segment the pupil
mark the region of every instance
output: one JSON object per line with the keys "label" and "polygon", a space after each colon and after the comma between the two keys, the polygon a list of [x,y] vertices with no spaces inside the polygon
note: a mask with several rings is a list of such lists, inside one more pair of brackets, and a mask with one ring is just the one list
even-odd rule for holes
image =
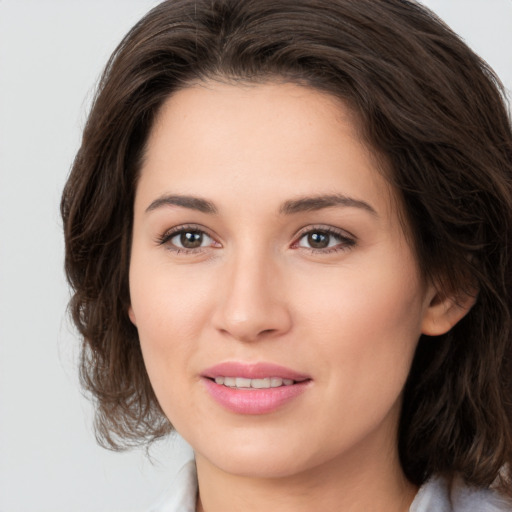
{"label": "pupil", "polygon": [[317,232],[308,234],[308,242],[311,247],[319,249],[328,247],[329,243],[329,235],[325,233]]}
{"label": "pupil", "polygon": [[190,249],[197,248],[201,246],[203,241],[203,237],[202,233],[198,232],[183,232],[180,236],[180,241],[183,247]]}

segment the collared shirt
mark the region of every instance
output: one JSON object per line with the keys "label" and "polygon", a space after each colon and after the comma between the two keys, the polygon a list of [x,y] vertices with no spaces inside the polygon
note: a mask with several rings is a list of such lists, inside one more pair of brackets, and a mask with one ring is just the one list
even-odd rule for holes
{"label": "collared shirt", "polygon": [[180,470],[173,481],[170,487],[165,493],[157,504],[146,512],[196,512],[197,492],[198,490],[195,460],[190,460]]}
{"label": "collared shirt", "polygon": [[[408,512],[512,512],[512,504],[491,490],[472,488],[464,485],[460,479],[456,479],[452,482],[440,477],[430,479],[420,488]],[[179,472],[168,490],[159,502],[147,512],[195,512],[197,496],[197,477],[195,464],[193,460],[185,464]]]}

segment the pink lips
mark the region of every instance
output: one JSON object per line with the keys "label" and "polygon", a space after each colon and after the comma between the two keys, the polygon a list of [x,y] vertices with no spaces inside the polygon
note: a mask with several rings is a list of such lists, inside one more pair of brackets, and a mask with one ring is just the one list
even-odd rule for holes
{"label": "pink lips", "polygon": [[[214,366],[202,372],[201,377],[211,397],[219,404],[230,411],[240,414],[264,414],[272,412],[289,402],[305,391],[311,382],[311,378],[307,375],[296,372],[288,368],[270,363],[262,363],[250,364],[235,362],[226,362]],[[241,389],[228,387],[224,385],[215,383],[215,377],[239,377],[249,379],[260,379],[276,377],[295,381],[292,385],[259,389],[249,388]]]}

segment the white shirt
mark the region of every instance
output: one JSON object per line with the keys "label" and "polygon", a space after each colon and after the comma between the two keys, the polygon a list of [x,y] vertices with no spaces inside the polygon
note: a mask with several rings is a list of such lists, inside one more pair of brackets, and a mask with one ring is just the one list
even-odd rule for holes
{"label": "white shirt", "polygon": [[[471,488],[466,486],[458,478],[451,483],[443,478],[437,477],[431,479],[420,488],[408,512],[512,512],[512,504],[501,497],[497,493],[490,490]],[[174,480],[171,486],[159,502],[147,512],[195,512],[197,495],[197,477],[195,464],[193,460],[183,466]]]}

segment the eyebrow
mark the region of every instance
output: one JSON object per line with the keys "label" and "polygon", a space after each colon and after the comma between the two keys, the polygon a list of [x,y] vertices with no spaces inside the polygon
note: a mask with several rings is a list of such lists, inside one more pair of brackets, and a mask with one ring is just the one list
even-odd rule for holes
{"label": "eyebrow", "polygon": [[378,216],[377,212],[371,205],[364,201],[356,199],[339,194],[332,194],[330,195],[309,196],[287,201],[280,207],[280,213],[288,215],[302,212],[313,211],[336,206],[360,208],[367,211],[373,215]]}
{"label": "eyebrow", "polygon": [[177,206],[199,211],[208,214],[217,214],[217,209],[213,203],[207,200],[200,198],[191,196],[179,195],[164,195],[152,202],[146,209],[146,213],[164,206]]}
{"label": "eyebrow", "polygon": [[[339,194],[332,194],[330,195],[306,196],[284,202],[279,209],[279,214],[290,215],[303,212],[320,210],[326,208],[338,206],[359,208],[367,211],[373,215],[378,216],[377,212],[371,205],[364,201],[352,198]],[[198,197],[181,195],[165,195],[155,199],[146,209],[147,213],[164,206],[177,206],[199,211],[208,214],[217,214],[218,210],[212,202]]]}

